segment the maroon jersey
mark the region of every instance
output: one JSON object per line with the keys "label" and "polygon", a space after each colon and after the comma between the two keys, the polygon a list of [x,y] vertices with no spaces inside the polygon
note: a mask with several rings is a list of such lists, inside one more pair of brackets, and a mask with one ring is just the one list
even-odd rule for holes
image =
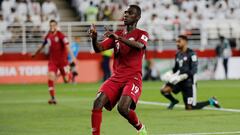
{"label": "maroon jersey", "polygon": [[68,54],[66,46],[69,43],[67,39],[63,33],[59,31],[58,31],[54,34],[51,32],[48,33],[45,38],[44,45],[48,44],[49,46],[49,62],[50,62],[54,63],[58,65],[61,64],[59,65],[64,65],[68,63],[68,62],[67,58]]}
{"label": "maroon jersey", "polygon": [[139,29],[135,29],[129,33],[128,34],[126,30],[121,30],[114,32],[118,35],[127,39],[136,41],[143,44],[145,46],[144,49],[140,49],[127,46],[127,45],[122,42],[108,38],[101,42],[101,44],[105,49],[114,48],[114,58],[113,69],[113,73],[110,79],[114,81],[121,82],[125,82],[129,80],[130,79],[134,79],[140,81],[142,80],[142,59],[145,51],[146,45],[147,47],[148,34],[147,32]]}

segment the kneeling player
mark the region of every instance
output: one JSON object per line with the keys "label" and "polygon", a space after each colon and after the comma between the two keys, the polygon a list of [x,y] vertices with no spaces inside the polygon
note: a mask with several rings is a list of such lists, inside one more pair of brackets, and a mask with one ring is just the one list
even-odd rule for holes
{"label": "kneeling player", "polygon": [[173,109],[173,108],[179,101],[173,97],[171,93],[173,92],[175,94],[179,93],[181,91],[183,96],[183,100],[185,105],[185,109],[189,110],[196,109],[201,109],[207,105],[211,105],[215,107],[220,108],[220,106],[218,103],[217,98],[213,97],[206,101],[196,103],[196,81],[194,77],[194,76],[197,72],[197,67],[198,63],[197,61],[197,57],[194,51],[187,46],[187,37],[183,35],[180,35],[176,41],[177,47],[179,51],[177,53],[175,57],[175,65],[173,68],[172,73],[168,73],[162,77],[168,82],[161,88],[161,90],[160,91],[164,97],[165,97],[171,101],[170,106],[169,104],[168,109]]}

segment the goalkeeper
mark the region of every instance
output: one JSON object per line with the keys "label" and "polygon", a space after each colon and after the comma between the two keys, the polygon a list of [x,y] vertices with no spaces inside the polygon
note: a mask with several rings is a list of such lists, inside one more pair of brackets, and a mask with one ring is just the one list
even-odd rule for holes
{"label": "goalkeeper", "polygon": [[173,108],[179,101],[173,97],[172,93],[176,94],[180,92],[181,91],[182,92],[183,100],[185,105],[185,109],[188,110],[201,109],[206,106],[211,105],[217,108],[221,108],[216,98],[214,97],[213,97],[206,101],[196,103],[196,84],[195,75],[197,72],[197,68],[198,62],[197,57],[195,53],[192,49],[188,48],[188,41],[187,37],[183,35],[179,35],[176,41],[176,46],[177,44],[178,51],[175,56],[175,65],[171,71],[167,73],[162,77],[167,83],[162,87],[160,91],[164,97],[166,97],[171,102],[169,106],[168,105],[168,109],[173,109]]}

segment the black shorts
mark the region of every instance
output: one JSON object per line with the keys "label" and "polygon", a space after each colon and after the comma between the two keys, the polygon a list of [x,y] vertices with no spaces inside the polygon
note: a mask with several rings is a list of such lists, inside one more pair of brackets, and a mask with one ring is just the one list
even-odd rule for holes
{"label": "black shorts", "polygon": [[175,85],[174,85],[170,83],[165,84],[173,89],[172,93],[173,92],[175,94],[179,94],[177,93],[182,92],[183,100],[185,105],[195,105],[196,103],[196,84],[191,83],[187,82],[181,82],[179,83]]}

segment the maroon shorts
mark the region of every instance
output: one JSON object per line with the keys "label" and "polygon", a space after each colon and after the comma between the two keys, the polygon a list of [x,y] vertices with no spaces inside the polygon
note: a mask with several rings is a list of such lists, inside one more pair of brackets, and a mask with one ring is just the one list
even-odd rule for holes
{"label": "maroon shorts", "polygon": [[59,71],[62,76],[66,76],[69,72],[70,69],[68,64],[57,64],[50,62],[48,64],[48,72],[55,72],[53,73],[58,74]]}
{"label": "maroon shorts", "polygon": [[109,101],[104,107],[108,110],[112,110],[119,100],[121,96],[130,96],[133,101],[132,106],[131,104],[131,109],[135,109],[137,103],[142,91],[142,83],[138,81],[133,79],[134,80],[129,80],[126,82],[116,82],[109,79],[102,84],[99,90],[99,92],[102,92],[108,97]]}

